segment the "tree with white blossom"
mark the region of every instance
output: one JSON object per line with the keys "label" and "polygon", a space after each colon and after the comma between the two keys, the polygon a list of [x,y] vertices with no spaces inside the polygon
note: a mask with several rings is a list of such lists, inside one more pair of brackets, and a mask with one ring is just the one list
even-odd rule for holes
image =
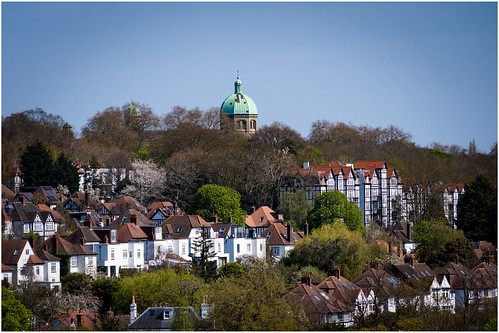
{"label": "tree with white blossom", "polygon": [[162,193],[164,189],[165,177],[165,169],[150,161],[142,160],[135,160],[132,164],[132,168],[133,170],[131,180],[130,178],[131,184],[127,185],[122,191],[122,193],[133,197],[142,203],[148,203],[162,197]]}

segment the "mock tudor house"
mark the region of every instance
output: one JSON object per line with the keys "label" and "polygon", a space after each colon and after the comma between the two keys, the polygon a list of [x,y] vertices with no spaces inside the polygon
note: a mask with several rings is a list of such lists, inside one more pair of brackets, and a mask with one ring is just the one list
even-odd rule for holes
{"label": "mock tudor house", "polygon": [[21,202],[12,202],[12,210],[10,214],[10,218],[12,222],[13,230],[14,235],[20,238],[24,238],[31,232],[33,232],[39,236],[43,241],[55,233],[58,229],[59,224],[51,211],[40,210],[38,206],[24,200]]}
{"label": "mock tudor house", "polygon": [[339,191],[347,196],[348,200],[357,204],[363,213],[363,220],[365,226],[374,221],[378,221],[385,227],[390,226],[405,218],[408,213],[404,210],[401,178],[397,170],[387,165],[385,161],[374,160],[370,161],[358,161],[354,164],[343,164],[338,161],[332,161],[325,165],[311,165],[305,161],[302,167],[290,169],[285,185],[280,188],[280,199],[284,198],[287,192],[293,192],[299,189],[306,190],[308,200],[314,201],[316,196],[322,193],[330,191]]}

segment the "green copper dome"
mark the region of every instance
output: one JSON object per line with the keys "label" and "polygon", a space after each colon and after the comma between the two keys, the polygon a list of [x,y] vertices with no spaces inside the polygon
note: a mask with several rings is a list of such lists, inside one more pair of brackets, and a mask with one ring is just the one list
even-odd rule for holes
{"label": "green copper dome", "polygon": [[256,115],[258,114],[256,105],[253,101],[249,96],[245,95],[241,92],[242,83],[238,76],[234,84],[235,88],[234,93],[226,98],[223,102],[220,109],[229,115]]}

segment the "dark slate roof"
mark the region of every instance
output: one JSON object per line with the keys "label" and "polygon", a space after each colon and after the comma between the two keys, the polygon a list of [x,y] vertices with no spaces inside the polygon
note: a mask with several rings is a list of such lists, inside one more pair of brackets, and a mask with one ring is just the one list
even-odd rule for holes
{"label": "dark slate roof", "polygon": [[291,299],[298,302],[303,306],[306,313],[311,317],[320,315],[322,316],[333,313],[340,313],[345,311],[344,307],[338,304],[337,300],[327,295],[323,290],[312,284],[308,285],[305,283],[301,283],[290,292]]}
{"label": "dark slate roof", "polygon": [[60,261],[61,259],[57,257],[42,249],[34,249],[34,251],[38,257],[44,261]]}
{"label": "dark slate roof", "polygon": [[211,227],[211,224],[205,221],[201,216],[197,215],[176,215],[170,217],[161,224],[163,234],[168,234],[171,238],[178,239],[185,239],[189,237],[192,228]]}
{"label": "dark slate roof", "polygon": [[480,285],[484,288],[491,289],[497,288],[497,266],[493,264],[482,262],[472,270],[477,276],[480,281]]}
{"label": "dark slate roof", "polygon": [[88,227],[84,226],[78,226],[77,230],[75,231],[67,237],[66,238],[68,241],[74,244],[81,243],[83,239],[83,245],[84,243],[93,242],[101,242],[101,240],[93,230]]}
{"label": "dark slate roof", "polygon": [[[171,330],[176,316],[187,313],[189,316],[191,322],[195,322],[200,320],[199,316],[192,307],[150,307],[138,317],[133,323],[128,326],[129,330]],[[169,316],[164,316],[164,311],[169,311]]]}
{"label": "dark slate roof", "polygon": [[17,265],[19,261],[21,255],[27,245],[28,240],[2,240],[2,263],[6,265]]}
{"label": "dark slate roof", "polygon": [[227,237],[227,236],[230,231],[232,224],[230,223],[211,223],[212,228],[213,230],[216,234],[218,238],[223,238]]}
{"label": "dark slate roof", "polygon": [[395,277],[386,271],[382,269],[376,268],[371,268],[366,271],[352,280],[353,283],[360,287],[364,289],[373,290],[376,296],[377,297],[384,300],[391,296],[397,296],[401,290],[410,290],[411,288]]}

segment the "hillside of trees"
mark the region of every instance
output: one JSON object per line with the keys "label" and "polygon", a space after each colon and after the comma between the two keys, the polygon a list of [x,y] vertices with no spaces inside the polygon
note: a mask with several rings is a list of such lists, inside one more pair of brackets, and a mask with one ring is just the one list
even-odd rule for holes
{"label": "hillside of trees", "polygon": [[404,184],[407,188],[415,184],[437,185],[441,183],[464,183],[479,174],[484,174],[496,184],[497,178],[497,143],[487,152],[478,152],[473,140],[466,149],[455,145],[449,146],[436,143],[429,147],[421,147],[411,141],[411,135],[394,126],[384,128],[353,125],[325,120],[318,120],[313,123],[309,136],[305,138],[289,126],[277,122],[259,127],[257,134],[250,138],[230,131],[221,131],[219,109],[214,107],[204,111],[176,106],[164,116],[157,116],[148,105],[133,102],[119,107],[110,107],[92,116],[81,130],[81,134],[76,138],[70,125],[62,117],[48,113],[41,109],[24,111],[2,118],[2,183],[14,175],[23,153],[29,145],[39,141],[46,146],[54,162],[59,158],[68,159],[76,163],[89,163],[93,166],[116,167],[131,167],[136,160],[148,161],[165,171],[166,179],[162,194],[165,199],[177,202],[180,206],[187,208],[192,205],[195,191],[204,184],[213,183],[233,188],[240,193],[243,208],[249,211],[254,206],[266,205],[277,209],[277,191],[290,165],[300,165],[305,161],[315,164],[336,160],[346,164],[369,159],[384,160],[399,170]]}

